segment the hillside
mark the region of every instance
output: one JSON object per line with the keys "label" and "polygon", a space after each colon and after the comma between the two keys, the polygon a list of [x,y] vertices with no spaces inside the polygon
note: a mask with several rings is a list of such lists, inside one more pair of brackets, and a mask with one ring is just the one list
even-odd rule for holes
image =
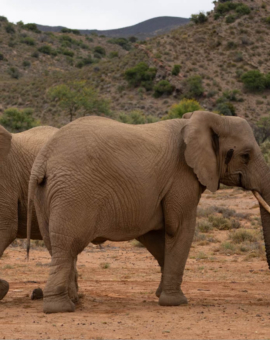
{"label": "hillside", "polygon": [[[260,0],[225,1],[225,3],[241,3],[249,8],[249,14],[238,13],[235,9],[219,14],[218,6],[222,3],[217,2],[215,10],[207,14],[207,21],[203,23],[190,23],[170,32],[141,43],[131,43],[128,39],[123,40],[128,46],[116,44],[106,37],[88,36],[48,32],[38,33],[14,26],[15,34],[7,33],[3,21],[0,28],[0,51],[3,55],[3,60],[0,60],[0,101],[2,109],[12,106],[34,108],[37,116],[45,123],[49,123],[59,126],[68,121],[61,109],[54,103],[49,103],[45,93],[49,87],[73,80],[82,80],[99,91],[100,96],[110,100],[112,111],[116,113],[123,112],[127,113],[138,110],[147,115],[164,116],[173,104],[177,103],[184,97],[190,97],[189,89],[191,85],[196,87],[198,78],[201,79],[201,90],[191,96],[200,102],[203,108],[213,111],[230,108],[237,115],[245,117],[250,121],[256,122],[259,117],[270,113],[269,89],[258,91],[247,91],[240,77],[249,70],[258,70],[267,75],[270,71],[269,49],[270,43],[270,25],[266,19],[270,17],[270,4]],[[143,61],[157,70],[153,83],[157,84],[160,80],[165,79],[175,87],[171,95],[163,95],[159,98],[153,98],[153,90],[146,90],[144,86],[129,86],[124,77],[124,71]],[[47,54],[40,52],[38,58],[32,55],[45,44],[50,46],[56,54]],[[17,68],[20,75],[18,79],[12,78],[10,71],[11,66]],[[103,47],[106,54],[98,57],[94,49],[98,46]],[[180,75],[172,75],[173,65],[180,65]],[[33,38],[36,44],[32,45],[21,42],[26,38]],[[29,61],[31,65],[25,66],[24,61]],[[69,56],[62,53],[72,52]]]}
{"label": "hillside", "polygon": [[[81,34],[91,34],[104,35],[108,37],[123,37],[127,38],[131,36],[135,36],[139,39],[144,39],[156,36],[171,31],[171,30],[188,23],[189,19],[178,17],[171,17],[165,16],[163,17],[158,17],[147,20],[132,26],[116,29],[107,30],[87,29],[79,29]],[[60,32],[65,27],[59,26],[55,27],[45,26],[37,24],[38,29],[45,32]]]}

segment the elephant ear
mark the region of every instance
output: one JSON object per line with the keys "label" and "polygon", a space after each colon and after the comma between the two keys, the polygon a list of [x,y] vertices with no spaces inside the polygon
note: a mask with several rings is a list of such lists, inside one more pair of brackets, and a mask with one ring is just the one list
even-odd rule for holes
{"label": "elephant ear", "polygon": [[186,145],[185,158],[188,166],[192,168],[197,176],[201,184],[207,187],[210,191],[214,192],[219,188],[220,166],[220,157],[219,142],[220,134],[223,128],[224,122],[221,116],[208,112],[200,111],[196,111],[188,118],[188,122],[183,131],[183,138]]}
{"label": "elephant ear", "polygon": [[10,150],[11,146],[11,141],[12,137],[11,133],[8,132],[5,128],[0,125],[0,161],[6,158]]}

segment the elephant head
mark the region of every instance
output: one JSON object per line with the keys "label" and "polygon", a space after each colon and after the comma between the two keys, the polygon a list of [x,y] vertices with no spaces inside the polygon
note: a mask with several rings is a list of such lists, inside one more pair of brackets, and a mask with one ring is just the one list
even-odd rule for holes
{"label": "elephant head", "polygon": [[270,269],[270,210],[269,206],[270,202],[270,169],[267,165],[256,141],[254,137],[253,132],[247,121],[239,117],[234,117],[220,116],[213,113],[201,111],[195,111],[197,112],[185,114],[183,118],[189,119],[189,123],[185,126],[183,134],[184,140],[186,145],[185,156],[187,163],[193,170],[196,174],[201,184],[213,192],[219,188],[219,182],[229,186],[238,186],[255,193],[255,197],[259,199],[261,216],[263,228],[267,261]]}

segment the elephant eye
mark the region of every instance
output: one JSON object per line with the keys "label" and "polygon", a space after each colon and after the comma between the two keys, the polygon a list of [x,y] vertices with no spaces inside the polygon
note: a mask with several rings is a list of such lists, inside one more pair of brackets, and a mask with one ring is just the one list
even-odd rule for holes
{"label": "elephant eye", "polygon": [[250,158],[250,157],[249,153],[245,153],[241,155],[241,157],[245,163],[246,164],[249,162]]}

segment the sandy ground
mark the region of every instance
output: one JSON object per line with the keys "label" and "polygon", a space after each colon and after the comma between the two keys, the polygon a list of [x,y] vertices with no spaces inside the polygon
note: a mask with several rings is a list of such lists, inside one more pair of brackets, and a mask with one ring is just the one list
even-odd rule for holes
{"label": "sandy ground", "polygon": [[[177,307],[159,307],[155,293],[160,277],[159,269],[155,261],[145,248],[137,247],[131,242],[116,243],[108,242],[103,245],[103,250],[90,244],[78,258],[80,297],[75,313],[46,315],[42,311],[42,300],[30,300],[31,290],[38,287],[43,288],[48,276],[50,257],[46,249],[39,247],[31,250],[29,263],[25,261],[26,251],[20,247],[9,247],[0,261],[1,277],[10,283],[10,289],[7,295],[0,303],[0,338],[7,339],[154,339],[270,339],[270,273],[265,259],[257,258],[247,261],[243,255],[220,255],[213,252],[216,244],[205,246],[193,245],[186,267],[182,288],[189,301],[189,305]],[[205,194],[201,201],[200,206],[206,207],[211,205],[231,207],[241,212],[247,212],[255,216],[259,215],[258,205],[252,195],[238,190],[222,190],[216,194]],[[195,255],[202,251],[209,255],[204,260]]]}

